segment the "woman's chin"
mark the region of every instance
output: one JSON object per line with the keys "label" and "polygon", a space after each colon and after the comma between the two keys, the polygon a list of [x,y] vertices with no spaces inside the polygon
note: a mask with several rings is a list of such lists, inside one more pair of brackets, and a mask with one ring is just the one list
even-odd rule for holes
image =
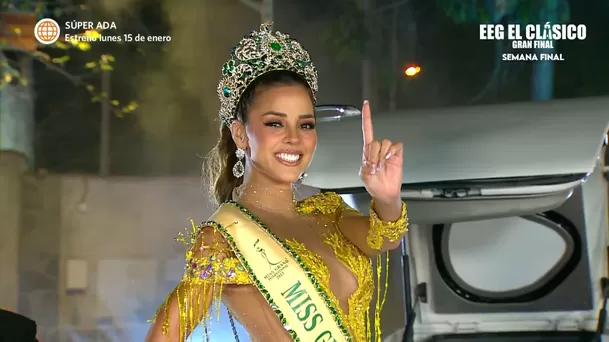
{"label": "woman's chin", "polygon": [[283,174],[285,175],[276,175],[276,177],[274,177],[275,182],[279,184],[293,184],[298,182],[300,178],[300,175],[287,175]]}
{"label": "woman's chin", "polygon": [[286,179],[285,182],[287,184],[295,184],[300,183],[300,177],[298,177],[294,178]]}

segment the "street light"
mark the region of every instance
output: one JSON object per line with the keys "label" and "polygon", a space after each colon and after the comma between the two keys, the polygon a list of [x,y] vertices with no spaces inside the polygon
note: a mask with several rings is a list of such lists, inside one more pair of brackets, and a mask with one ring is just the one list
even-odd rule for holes
{"label": "street light", "polygon": [[404,70],[404,74],[409,77],[411,77],[415,76],[420,73],[421,69],[421,67],[417,65],[410,65]]}

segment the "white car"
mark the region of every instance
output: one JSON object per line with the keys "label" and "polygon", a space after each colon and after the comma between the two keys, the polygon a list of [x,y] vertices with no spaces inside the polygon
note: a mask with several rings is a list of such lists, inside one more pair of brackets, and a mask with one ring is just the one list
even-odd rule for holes
{"label": "white car", "polygon": [[[378,113],[371,113],[376,136],[405,142],[403,198],[408,203],[411,228],[401,249],[391,253],[390,288],[383,314],[383,341],[595,341],[599,312],[603,302],[602,279],[608,276],[607,257],[607,186],[603,174],[602,152],[609,122],[609,97],[546,102]],[[319,147],[304,184],[321,190],[340,192],[348,203],[365,213],[368,209],[369,199],[358,176],[359,163],[361,159],[361,118],[348,110],[346,115],[318,124]]]}

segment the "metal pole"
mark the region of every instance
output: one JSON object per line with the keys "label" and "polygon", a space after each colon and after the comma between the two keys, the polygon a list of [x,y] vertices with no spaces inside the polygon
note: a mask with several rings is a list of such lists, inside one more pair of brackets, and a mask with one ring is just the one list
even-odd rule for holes
{"label": "metal pole", "polygon": [[104,177],[108,176],[110,171],[110,123],[111,115],[110,98],[111,84],[110,71],[104,70],[102,73],[102,91],[101,114],[100,143],[100,175]]}
{"label": "metal pole", "polygon": [[[372,94],[371,87],[371,82],[372,64],[370,58],[371,58],[370,54],[371,50],[370,41],[366,41],[366,46],[364,50],[364,56],[362,62],[362,99],[366,100],[370,100]],[[370,16],[371,4],[371,0],[363,0],[362,4],[365,15],[366,27],[369,33],[371,31],[371,20]]]}
{"label": "metal pole", "polygon": [[401,77],[401,73],[399,73],[399,67],[398,63],[399,55],[398,47],[399,43],[398,38],[398,19],[399,11],[398,7],[394,7],[392,11],[391,43],[391,71],[392,69],[391,78],[391,83],[389,93],[389,111],[395,111],[397,108],[397,99],[398,77]]}

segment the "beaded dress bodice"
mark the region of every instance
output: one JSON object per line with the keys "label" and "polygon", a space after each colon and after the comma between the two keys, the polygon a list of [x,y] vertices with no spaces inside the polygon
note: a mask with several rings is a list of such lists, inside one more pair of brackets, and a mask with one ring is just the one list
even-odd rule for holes
{"label": "beaded dress bodice", "polygon": [[[312,215],[325,215],[331,218],[332,229],[323,235],[323,242],[332,248],[337,259],[343,263],[356,278],[358,283],[357,289],[349,299],[348,312],[340,312],[341,317],[351,332],[355,341],[370,341],[369,312],[373,294],[374,284],[372,274],[372,263],[370,258],[364,254],[345,237],[340,231],[338,223],[346,210],[355,211],[343,203],[342,197],[335,193],[323,193],[308,198],[298,203],[297,209],[303,214]],[[329,295],[337,308],[339,302],[329,289],[330,275],[328,268],[323,259],[315,253],[309,250],[302,244],[293,240],[287,240],[286,243],[299,254],[307,265],[323,285]]]}
{"label": "beaded dress bodice", "polygon": [[[334,307],[338,309],[338,316],[345,326],[351,333],[354,342],[371,342],[371,331],[377,331],[380,325],[378,315],[375,315],[375,322],[370,322],[370,306],[375,288],[372,263],[371,259],[347,239],[340,231],[338,223],[343,215],[348,211],[355,212],[355,210],[347,206],[337,193],[324,193],[309,197],[297,203],[299,213],[323,219],[328,229],[322,236],[322,242],[331,247],[335,256],[353,275],[357,281],[357,288],[348,298],[348,311],[340,309],[339,301],[330,288],[330,269],[322,257],[309,249],[302,243],[293,239],[284,239],[284,246],[299,256],[304,267],[311,271],[321,287],[327,294]],[[213,292],[213,299],[218,303],[221,299],[222,291],[213,291],[214,288],[221,288],[225,285],[253,285],[252,281],[246,270],[227,244],[213,253],[202,256],[187,252],[186,259],[186,269],[181,283],[174,291],[182,305],[180,310],[183,323],[191,331],[201,320],[183,313],[193,301],[192,295],[205,296]],[[205,222],[198,230],[210,227],[213,223]],[[251,215],[246,208],[241,209]],[[202,323],[207,325],[208,321]]]}

